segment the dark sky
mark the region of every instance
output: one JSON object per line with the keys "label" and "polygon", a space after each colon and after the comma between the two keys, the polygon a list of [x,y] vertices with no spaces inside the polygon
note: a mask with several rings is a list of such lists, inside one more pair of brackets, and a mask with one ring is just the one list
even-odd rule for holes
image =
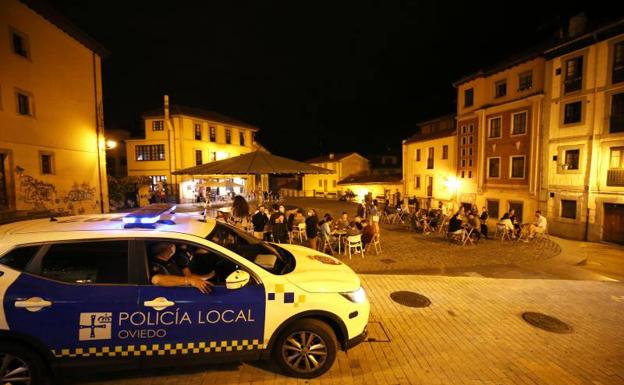
{"label": "dark sky", "polygon": [[578,6],[569,1],[510,2],[502,1],[488,3],[427,1],[361,0],[306,1],[300,0],[272,1],[122,1],[51,0],[59,10],[111,51],[103,66],[106,128],[126,128],[139,134],[141,111],[161,106],[163,93],[170,94],[171,102],[214,110],[260,127],[259,141],[274,153],[300,159],[328,152],[359,151],[365,154],[380,153],[388,144],[400,149],[400,141],[412,134],[418,121],[454,111],[455,93],[451,83],[459,78],[549,37],[561,22],[579,11],[585,11],[591,21],[603,20],[623,11],[612,11],[617,2],[590,1]]}

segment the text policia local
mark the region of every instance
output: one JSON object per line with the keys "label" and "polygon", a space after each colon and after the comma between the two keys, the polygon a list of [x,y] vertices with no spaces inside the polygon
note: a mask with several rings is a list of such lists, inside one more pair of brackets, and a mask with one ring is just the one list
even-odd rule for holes
{"label": "text policia local", "polygon": [[190,312],[182,311],[176,309],[171,311],[149,312],[119,312],[118,325],[120,330],[117,334],[119,338],[123,339],[130,338],[144,338],[165,337],[167,333],[165,329],[151,329],[136,330],[136,328],[157,326],[208,325],[225,324],[248,323],[255,322],[251,309],[229,310],[217,310]]}

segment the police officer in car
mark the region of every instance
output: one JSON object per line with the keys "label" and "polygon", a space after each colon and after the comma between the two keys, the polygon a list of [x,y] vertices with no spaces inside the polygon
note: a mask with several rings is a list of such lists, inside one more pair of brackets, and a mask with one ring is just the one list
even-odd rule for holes
{"label": "police officer in car", "polygon": [[193,286],[203,293],[210,293],[213,285],[209,280],[215,276],[214,271],[206,275],[201,276],[192,273],[189,267],[189,261],[185,252],[180,252],[176,253],[176,245],[168,242],[158,242],[150,246],[151,255],[150,264],[151,280],[152,284],[165,287],[188,286]]}

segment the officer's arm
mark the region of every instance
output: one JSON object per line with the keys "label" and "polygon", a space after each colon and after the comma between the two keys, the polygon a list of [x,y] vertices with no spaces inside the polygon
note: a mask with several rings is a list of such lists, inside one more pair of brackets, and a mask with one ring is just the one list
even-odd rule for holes
{"label": "officer's arm", "polygon": [[152,277],[151,281],[155,286],[169,287],[188,286],[192,286],[196,288],[203,293],[210,293],[212,284],[196,276],[187,277],[159,274],[157,274]]}

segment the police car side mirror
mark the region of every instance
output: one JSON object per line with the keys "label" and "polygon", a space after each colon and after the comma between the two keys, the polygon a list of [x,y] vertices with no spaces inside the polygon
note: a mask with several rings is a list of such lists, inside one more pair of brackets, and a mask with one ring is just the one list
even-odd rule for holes
{"label": "police car side mirror", "polygon": [[241,270],[237,270],[232,273],[226,278],[226,285],[227,289],[231,289],[231,290],[243,288],[250,280],[250,274],[245,271]]}

